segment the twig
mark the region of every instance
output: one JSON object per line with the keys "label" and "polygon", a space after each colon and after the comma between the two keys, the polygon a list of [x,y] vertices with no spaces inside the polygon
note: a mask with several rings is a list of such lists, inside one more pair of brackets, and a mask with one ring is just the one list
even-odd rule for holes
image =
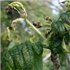
{"label": "twig", "polygon": [[60,62],[58,57],[57,54],[55,54],[52,50],[51,52],[51,61],[53,62],[54,68],[56,70],[61,70],[60,67]]}
{"label": "twig", "polygon": [[31,28],[34,28],[39,35],[45,40],[46,40],[46,39],[36,27],[27,19],[26,18],[26,22],[31,26],[33,27]]}

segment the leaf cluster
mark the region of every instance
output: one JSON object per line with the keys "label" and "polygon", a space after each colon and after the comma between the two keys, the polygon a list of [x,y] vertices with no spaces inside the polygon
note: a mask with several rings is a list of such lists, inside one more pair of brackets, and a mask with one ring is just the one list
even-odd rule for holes
{"label": "leaf cluster", "polygon": [[42,70],[42,59],[43,45],[42,46],[41,42],[31,43],[26,41],[25,43],[18,44],[18,43],[7,51],[8,52],[5,52],[3,57],[2,58],[2,64],[5,70],[34,70],[32,69],[37,70]]}

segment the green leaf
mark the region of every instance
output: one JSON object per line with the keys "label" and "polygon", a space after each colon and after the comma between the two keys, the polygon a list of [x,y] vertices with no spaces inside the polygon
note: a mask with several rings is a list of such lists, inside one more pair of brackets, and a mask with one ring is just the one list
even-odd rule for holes
{"label": "green leaf", "polygon": [[42,70],[43,69],[42,65],[43,67],[42,59],[42,55],[39,54],[39,56],[35,51],[34,54],[34,70]]}
{"label": "green leaf", "polygon": [[2,64],[4,67],[4,69],[9,70],[13,70],[10,66],[6,58],[4,56],[2,59]]}
{"label": "green leaf", "polygon": [[62,43],[62,48],[66,51],[64,52],[69,52],[70,54],[70,51],[68,50],[64,40],[64,37]]}
{"label": "green leaf", "polygon": [[66,70],[67,70],[68,66],[66,60],[66,53],[63,53],[59,54],[59,56],[61,68],[63,70],[64,67],[65,69]]}
{"label": "green leaf", "polygon": [[62,42],[62,38],[56,35],[55,37],[51,38],[50,37],[50,42],[51,40],[49,47],[50,45],[50,49],[54,51],[54,53],[57,53],[58,54],[63,52],[62,45],[61,47]]}
{"label": "green leaf", "polygon": [[[11,48],[6,52],[5,52],[3,57],[2,58],[2,64],[5,69],[6,70],[42,70],[42,66],[43,66],[42,62],[42,58],[43,46],[40,42],[32,43],[26,41],[25,43],[17,44]],[[34,48],[35,45],[36,48]],[[37,47],[38,47],[38,48],[37,49]]]}
{"label": "green leaf", "polygon": [[66,33],[65,33],[63,37],[64,37],[64,40],[67,45],[69,42],[69,37],[70,37],[68,32]]}
{"label": "green leaf", "polygon": [[42,46],[41,42],[35,42],[37,43],[33,44],[34,54],[34,70],[42,70],[43,69],[42,66],[43,66],[42,59],[42,55],[41,55],[43,51],[43,44]]}
{"label": "green leaf", "polygon": [[57,33],[62,34],[63,34],[64,31],[65,33],[65,27],[62,21],[55,21],[57,22],[53,22],[51,25],[52,30],[55,34],[59,34]]}
{"label": "green leaf", "polygon": [[70,25],[70,21],[69,16],[70,14],[66,13],[61,13],[61,18],[63,22],[69,25]]}
{"label": "green leaf", "polygon": [[37,54],[41,54],[43,50],[43,46],[42,48],[43,44],[42,46],[41,42],[37,42],[33,44],[33,47],[35,51]]}
{"label": "green leaf", "polygon": [[4,53],[4,56],[6,60],[10,67],[14,70],[15,69],[13,59],[12,61],[12,57],[8,51],[7,51],[5,55]]}
{"label": "green leaf", "polygon": [[[22,53],[23,53],[24,61],[25,62],[25,69],[24,70],[32,70],[33,67],[33,59],[34,59],[34,54],[33,54],[32,46],[30,45],[30,43],[27,42],[25,42],[26,43],[21,45],[22,46]],[[29,45],[28,45],[29,44]]]}

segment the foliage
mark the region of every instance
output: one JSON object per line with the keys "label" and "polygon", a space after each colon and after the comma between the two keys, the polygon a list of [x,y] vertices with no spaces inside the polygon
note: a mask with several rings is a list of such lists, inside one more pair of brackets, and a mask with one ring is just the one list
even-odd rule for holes
{"label": "foliage", "polygon": [[[16,30],[14,31],[10,30],[11,35],[10,33],[11,36],[10,37],[12,41],[9,41],[7,38],[7,36],[6,27],[11,25],[13,19],[15,19],[17,17],[22,17],[20,16],[19,15],[19,14],[13,10],[13,13],[9,13],[9,16],[8,14],[5,9],[6,9],[6,6],[13,1],[1,1],[1,29],[2,27],[1,32],[1,46],[2,50],[1,54],[2,52],[1,56],[4,56],[2,54],[6,51],[7,51],[8,48],[13,46],[14,44],[15,46],[15,42],[20,42],[18,43],[25,42],[27,40],[29,40],[30,36],[32,40],[33,38],[33,42],[37,42],[35,41],[39,40],[43,42],[44,42],[42,38],[40,37],[39,36],[30,26],[29,28],[29,25],[25,22],[24,21],[20,22],[17,23]],[[31,21],[36,20],[36,22],[41,21],[42,23],[46,23],[46,22],[45,18],[47,14],[49,16],[50,15],[51,17],[52,11],[52,10],[48,8],[45,6],[44,6],[43,2],[39,2],[33,1],[35,2],[27,1],[21,1],[21,2],[24,6],[25,7],[28,14],[28,19]],[[34,35],[30,33],[32,33],[36,34]],[[39,18],[42,17],[43,17],[43,19]],[[44,13],[43,11],[44,9]],[[30,14],[29,12],[30,10]]]}
{"label": "foliage", "polygon": [[33,43],[27,42],[23,42],[25,43],[17,44],[11,48],[6,52],[5,52],[3,57],[2,58],[2,62],[4,66],[5,64],[4,68],[7,70],[21,70],[19,69],[24,70],[34,70],[32,69],[37,70],[42,70],[42,59],[43,45],[39,42]]}
{"label": "foliage", "polygon": [[[48,30],[47,28],[48,33],[46,33],[47,38],[50,38],[46,40],[46,39],[37,28],[42,27],[44,26],[40,24],[42,23],[38,23],[36,27],[34,23],[33,25],[27,18],[27,14],[25,10],[25,9],[21,3],[17,2],[12,2],[12,3],[8,5],[7,10],[8,14],[10,11],[10,9],[17,11],[17,13],[21,15],[21,18],[16,19],[12,22],[11,27],[7,27],[8,37],[9,42],[11,40],[12,41],[10,38],[10,30],[14,30],[12,29],[16,30],[15,29],[17,22],[22,20],[29,24],[30,26],[36,30],[36,31],[44,40],[46,42],[45,45],[43,45],[42,46],[44,46],[48,49],[51,50],[55,51],[53,52],[60,55],[62,53],[70,53],[70,51],[69,51],[67,46],[69,46],[70,38],[70,18],[69,14],[70,16],[69,8],[68,9],[65,13],[61,13],[59,19],[56,21],[54,21],[50,18],[45,19],[50,21],[48,22],[52,24],[49,25],[51,26]],[[31,70],[32,68],[31,64],[32,65],[33,65],[32,62],[29,62],[32,60],[33,61],[34,59],[34,69],[38,70],[36,69],[41,70],[42,68],[41,69],[42,65],[42,62],[41,64],[42,59],[43,58],[38,56],[41,55],[42,57],[42,52],[41,54],[42,49],[41,48],[41,43],[36,44],[38,43],[33,44],[33,48],[32,46],[33,50],[34,48],[33,53],[35,53],[33,59],[32,59],[29,61],[28,59],[30,59],[31,55],[28,55],[25,53],[28,52],[28,49],[31,47],[30,42],[29,44],[27,43],[27,45],[23,46],[21,50],[22,50],[23,53],[22,53],[25,59],[22,60],[24,60],[24,66],[21,66],[22,64],[20,66],[20,68],[18,68],[20,63],[18,65],[18,60],[14,58],[17,58],[17,52],[16,54],[17,51],[19,55],[19,53],[20,53],[18,49],[13,49],[17,47],[15,45],[12,50],[10,51],[15,55],[11,55],[13,60],[15,60],[14,66],[15,64],[17,69],[22,69],[26,70],[30,69]],[[4,60],[6,60],[2,62],[4,63],[9,62],[8,59],[5,58],[5,55],[7,58],[6,53],[9,51],[7,51],[4,56],[3,59]],[[47,41],[49,45],[48,46],[46,45]],[[11,67],[7,66],[9,69],[7,70],[10,70],[10,68]],[[18,46],[20,46],[23,44],[19,45],[18,43]],[[29,51],[30,52],[32,52],[32,50]],[[25,58],[26,54],[27,56],[26,58]],[[34,41],[29,40],[32,42]],[[51,32],[48,31],[49,29],[50,31]],[[27,42],[24,43],[25,45],[26,43]],[[26,48],[27,47],[27,49],[23,49]],[[20,55],[19,58],[20,60]],[[69,6],[69,4],[67,5]],[[35,56],[35,60],[34,58]],[[16,50],[16,51],[15,53],[15,51]],[[22,68],[23,67],[25,68]]]}
{"label": "foliage", "polygon": [[[42,25],[43,24],[47,23],[45,19],[45,18],[47,15],[51,17],[52,16],[51,13],[52,15],[52,10],[51,9],[46,7],[46,5],[45,7],[43,2],[39,2],[33,1],[35,2],[27,1],[20,1],[24,6],[25,7],[28,14],[28,17],[27,18],[32,22],[34,20],[37,22],[41,21]],[[17,35],[21,37],[18,39],[18,41],[23,42],[24,42],[30,38],[30,37],[37,36],[38,36],[39,37],[36,37],[35,37],[34,41],[35,39],[38,40],[39,40],[43,42],[45,41],[41,39],[41,36],[40,38],[38,35],[33,29],[30,29],[32,28],[28,25],[27,24],[25,21],[20,21],[22,22],[18,22],[16,26],[16,30],[15,31],[11,31],[11,33],[13,36],[17,36]],[[1,28],[2,28],[1,32],[2,36],[1,34],[2,38],[4,35],[5,30],[6,32],[6,27],[9,26],[9,28],[12,22],[12,20],[17,19],[15,18],[21,17],[18,13],[13,10],[11,10],[13,11],[9,13],[9,16],[5,9],[7,8],[5,7],[13,1],[1,1]],[[7,46],[11,43],[9,41],[9,44],[6,43],[7,42],[6,38],[2,39],[1,38],[1,43],[2,41],[1,46],[3,47],[5,43],[6,44],[8,45],[5,47],[9,47]],[[40,31],[45,32],[44,30],[42,30]],[[29,34],[32,32],[33,34]],[[34,33],[36,35],[33,35]],[[12,35],[11,38],[13,38]],[[46,30],[46,28],[44,29]],[[42,33],[44,34],[46,33]],[[4,44],[3,43],[4,40]]]}

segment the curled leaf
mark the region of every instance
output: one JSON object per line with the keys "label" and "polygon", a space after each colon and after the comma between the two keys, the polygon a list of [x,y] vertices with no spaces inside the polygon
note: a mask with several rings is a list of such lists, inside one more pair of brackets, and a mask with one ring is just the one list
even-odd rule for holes
{"label": "curled leaf", "polygon": [[18,18],[14,20],[13,19],[11,26],[14,28],[16,26],[17,22],[24,20],[23,18]]}
{"label": "curled leaf", "polygon": [[7,32],[7,38],[10,39],[10,32],[9,27],[6,28]]}
{"label": "curled leaf", "polygon": [[19,2],[13,2],[7,5],[10,7],[20,7],[22,11],[23,10],[24,12],[24,8],[23,5]]}
{"label": "curled leaf", "polygon": [[[13,8],[15,10],[22,16],[26,18],[27,16],[26,10],[25,9],[23,5],[19,2],[13,2],[9,4],[8,3],[8,7]],[[24,15],[22,15],[22,14],[23,14]]]}

